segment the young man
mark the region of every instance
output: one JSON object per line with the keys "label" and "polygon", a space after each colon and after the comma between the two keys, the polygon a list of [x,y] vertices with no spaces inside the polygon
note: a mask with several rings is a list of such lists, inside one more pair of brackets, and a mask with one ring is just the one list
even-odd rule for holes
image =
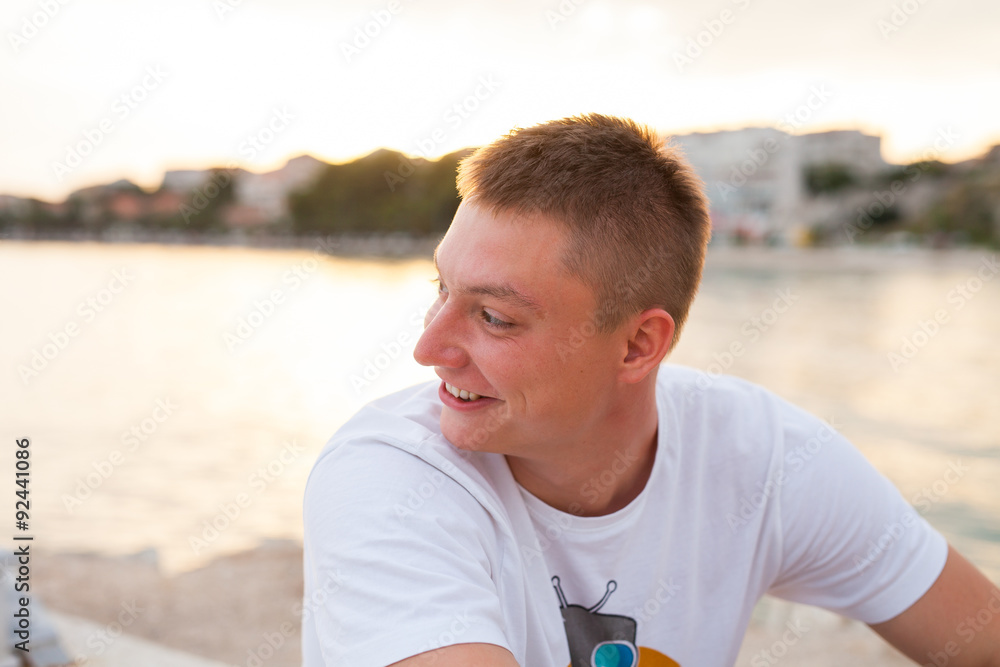
{"label": "young man", "polygon": [[953,665],[1000,665],[1000,619],[966,635],[960,628],[984,609],[1000,611],[1000,591],[949,546],[833,428],[751,383],[661,363],[675,344],[698,285],[710,230],[701,184],[681,158],[632,121],[590,114],[516,131],[471,155],[459,168],[460,208],[435,254],[440,291],[413,355],[441,378],[382,398],[364,408],[337,432],[315,465],[305,495],[305,563],[304,665],[407,665],[525,667],[732,665],[755,604],[764,593],[821,606],[864,621],[914,660]]}

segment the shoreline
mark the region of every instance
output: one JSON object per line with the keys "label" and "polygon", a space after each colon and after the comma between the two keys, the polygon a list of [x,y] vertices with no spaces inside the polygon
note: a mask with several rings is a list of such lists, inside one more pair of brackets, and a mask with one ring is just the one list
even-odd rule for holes
{"label": "shoreline", "polygon": [[[907,269],[936,270],[968,269],[997,256],[999,250],[983,246],[959,246],[941,249],[912,245],[875,244],[810,247],[738,245],[717,242],[708,246],[704,270],[706,274],[716,271],[791,271],[817,273],[836,271],[891,271]],[[152,234],[147,237],[109,239],[92,236],[54,236],[47,238],[18,238],[0,237],[0,245],[13,245],[76,244],[96,245],[121,249],[132,247],[147,249],[158,247],[184,250],[219,249],[270,252],[312,252],[336,259],[357,259],[388,262],[423,260],[430,261],[440,237],[413,237],[401,234],[378,236],[343,235],[339,236],[277,237],[225,236],[199,238],[170,234]]]}
{"label": "shoreline", "polygon": [[[264,652],[274,654],[262,661],[270,667],[297,667],[300,663],[300,636],[302,584],[302,546],[294,541],[273,540],[251,550],[218,557],[202,567],[172,575],[163,571],[148,551],[131,556],[112,556],[90,553],[37,553],[33,559],[37,595],[50,612],[82,619],[107,631],[112,637],[119,632],[166,647],[230,665],[254,664],[250,654]],[[95,631],[78,647],[88,659],[99,657],[106,641]]]}

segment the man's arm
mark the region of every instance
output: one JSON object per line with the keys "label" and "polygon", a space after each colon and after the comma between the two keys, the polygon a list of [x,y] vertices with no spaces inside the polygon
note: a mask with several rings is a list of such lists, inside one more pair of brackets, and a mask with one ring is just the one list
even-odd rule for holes
{"label": "man's arm", "polygon": [[507,649],[493,644],[479,643],[468,643],[452,645],[423,653],[393,664],[388,667],[442,667],[467,667],[471,665],[478,667],[519,667],[514,657]]}
{"label": "man's arm", "polygon": [[927,592],[915,603],[901,614],[887,621],[869,626],[908,657],[921,664],[948,665],[952,667],[1000,667],[1000,590],[960,554],[949,545],[947,561],[939,577]]}

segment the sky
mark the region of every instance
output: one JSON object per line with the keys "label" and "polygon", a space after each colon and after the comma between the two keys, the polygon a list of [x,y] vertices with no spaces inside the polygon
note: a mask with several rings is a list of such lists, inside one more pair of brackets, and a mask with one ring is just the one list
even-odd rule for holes
{"label": "sky", "polygon": [[572,0],[463,3],[428,0],[318,1],[314,0],[4,0],[0,22],[0,193],[59,201],[80,187],[127,178],[149,190],[158,187],[165,170],[237,165],[259,172],[280,167],[288,158],[305,153],[329,161],[348,161],[382,147],[433,158],[467,146],[481,145],[516,127],[591,111],[628,116],[668,134],[768,125],[800,133],[854,128],[883,136],[883,156],[899,164],[924,157],[941,135],[951,137],[937,157],[950,162],[976,157],[1000,140],[1000,3],[988,0],[842,0],[838,3],[784,0],[710,0],[704,3]]}

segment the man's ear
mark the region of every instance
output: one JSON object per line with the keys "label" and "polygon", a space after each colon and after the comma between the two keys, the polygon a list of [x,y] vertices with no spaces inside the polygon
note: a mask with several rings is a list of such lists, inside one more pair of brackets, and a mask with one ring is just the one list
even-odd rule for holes
{"label": "man's ear", "polygon": [[635,383],[641,381],[652,371],[656,369],[669,352],[672,346],[675,329],[675,323],[671,315],[661,308],[650,308],[632,318],[626,326],[630,333],[627,343],[626,354],[622,362],[621,381],[628,383]]}

